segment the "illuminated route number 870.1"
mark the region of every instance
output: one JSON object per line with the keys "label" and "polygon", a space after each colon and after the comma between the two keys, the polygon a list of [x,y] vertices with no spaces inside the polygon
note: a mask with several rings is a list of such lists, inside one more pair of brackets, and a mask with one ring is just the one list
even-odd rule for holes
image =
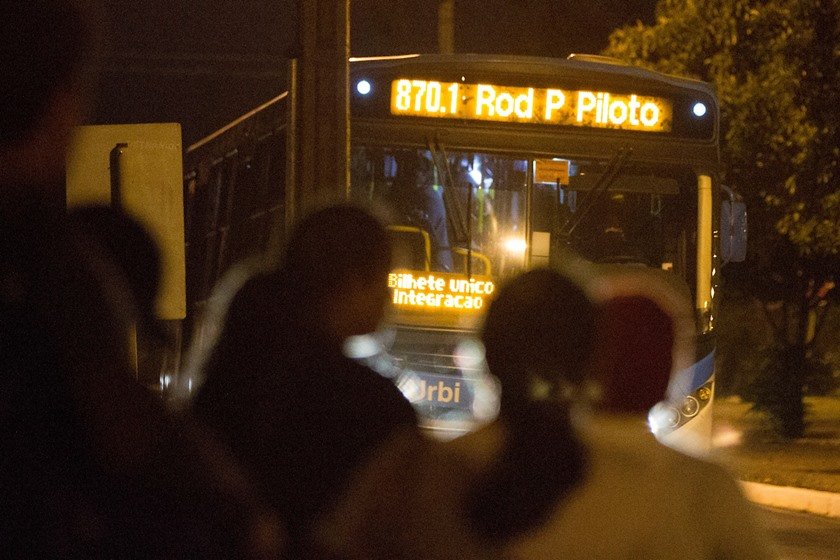
{"label": "illuminated route number 870.1", "polygon": [[[399,79],[397,83],[397,91],[395,99],[396,108],[402,112],[409,112],[417,114],[455,114],[457,110],[458,93],[459,83],[453,83],[447,84],[435,81]],[[448,95],[444,96],[444,88]]]}

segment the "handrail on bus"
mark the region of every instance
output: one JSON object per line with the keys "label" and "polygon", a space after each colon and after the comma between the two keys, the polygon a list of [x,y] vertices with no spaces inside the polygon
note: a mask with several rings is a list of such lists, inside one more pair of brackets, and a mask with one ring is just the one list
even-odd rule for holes
{"label": "handrail on bus", "polygon": [[443,184],[442,194],[447,211],[447,218],[457,241],[470,244],[469,209],[465,213],[458,198],[454,196],[455,184],[445,149],[436,137],[427,141],[427,146],[432,155],[432,160]]}
{"label": "handrail on bus", "polygon": [[388,225],[386,229],[390,232],[417,235],[421,236],[424,246],[424,270],[428,272],[431,268],[431,243],[429,233],[423,229],[415,226],[397,225]]}
{"label": "handrail on bus", "polygon": [[462,247],[452,247],[453,252],[466,258],[476,258],[484,265],[483,275],[492,275],[492,265],[488,256],[483,253],[466,249]]}

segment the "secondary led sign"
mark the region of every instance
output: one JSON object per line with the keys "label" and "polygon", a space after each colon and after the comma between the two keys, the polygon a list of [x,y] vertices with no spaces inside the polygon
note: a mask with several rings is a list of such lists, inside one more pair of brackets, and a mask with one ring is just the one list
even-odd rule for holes
{"label": "secondary led sign", "polygon": [[398,270],[389,274],[388,285],[392,292],[392,302],[395,307],[427,311],[456,312],[480,312],[488,299],[495,291],[495,285],[489,277],[475,276],[467,279],[464,275],[449,273],[407,270]]}
{"label": "secondary led sign", "polygon": [[673,117],[673,104],[665,98],[603,91],[504,86],[488,84],[472,84],[402,78],[392,81],[390,111],[395,115],[476,120],[581,126],[597,128],[667,132],[671,130]]}

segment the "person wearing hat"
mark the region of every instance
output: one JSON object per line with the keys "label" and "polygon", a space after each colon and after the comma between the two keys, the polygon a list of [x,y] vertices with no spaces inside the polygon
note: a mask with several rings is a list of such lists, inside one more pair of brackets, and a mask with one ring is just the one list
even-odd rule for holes
{"label": "person wearing hat", "polygon": [[599,394],[592,416],[581,423],[589,464],[584,482],[557,508],[547,523],[512,546],[513,557],[573,559],[600,558],[719,559],[763,560],[777,557],[768,538],[735,480],[723,467],[679,452],[657,442],[648,424],[648,411],[664,397],[673,371],[692,361],[693,323],[689,300],[662,272],[648,269],[625,269],[605,274],[594,290],[601,312],[596,358],[591,375]]}

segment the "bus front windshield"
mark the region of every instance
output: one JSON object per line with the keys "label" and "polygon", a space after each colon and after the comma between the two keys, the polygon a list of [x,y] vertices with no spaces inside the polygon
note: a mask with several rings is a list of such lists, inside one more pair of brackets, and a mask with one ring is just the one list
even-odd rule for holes
{"label": "bus front windshield", "polygon": [[[568,248],[591,262],[641,265],[675,272],[693,291],[696,272],[696,177],[690,170],[633,164],[618,165],[606,160],[516,158],[488,153],[457,151],[445,152],[428,149],[356,147],[353,152],[351,189],[354,195],[388,207],[393,214],[390,229],[396,252],[394,268],[471,277],[482,276],[504,279],[528,266],[551,265]],[[547,182],[541,168],[549,163],[566,167],[562,177]]]}
{"label": "bus front windshield", "polygon": [[690,171],[656,166],[627,165],[610,170],[610,163],[602,161],[552,160],[552,164],[563,163],[567,172],[562,181],[540,182],[540,164],[546,160],[536,160],[532,207],[532,233],[531,264],[543,258],[549,261],[558,247],[567,247],[593,263],[638,265],[670,271],[684,280],[687,288],[693,288],[696,264],[696,224],[697,202],[696,177]]}

